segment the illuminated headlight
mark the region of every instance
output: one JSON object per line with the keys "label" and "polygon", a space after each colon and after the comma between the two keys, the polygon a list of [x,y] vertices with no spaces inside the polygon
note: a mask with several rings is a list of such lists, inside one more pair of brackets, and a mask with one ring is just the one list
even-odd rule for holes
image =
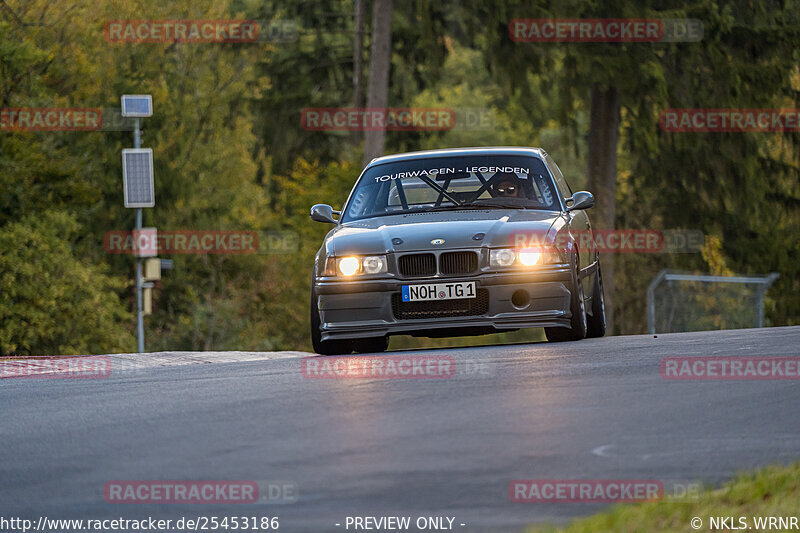
{"label": "illuminated headlight", "polygon": [[532,266],[538,264],[543,257],[541,249],[535,248],[527,248],[525,249],[520,249],[518,252],[518,259],[520,264],[527,266]]}
{"label": "illuminated headlight", "polygon": [[345,276],[351,276],[356,274],[360,269],[360,261],[358,257],[349,257],[339,258],[338,265],[339,272]]}
{"label": "illuminated headlight", "polygon": [[386,256],[347,256],[336,259],[336,269],[339,274],[349,277],[356,275],[370,274],[368,275],[386,273],[388,270]]}
{"label": "illuminated headlight", "polygon": [[529,267],[537,265],[553,263],[559,262],[559,257],[555,250],[548,247],[538,247],[534,248],[526,248],[514,249],[510,248],[490,250],[490,267],[505,267],[518,266]]}

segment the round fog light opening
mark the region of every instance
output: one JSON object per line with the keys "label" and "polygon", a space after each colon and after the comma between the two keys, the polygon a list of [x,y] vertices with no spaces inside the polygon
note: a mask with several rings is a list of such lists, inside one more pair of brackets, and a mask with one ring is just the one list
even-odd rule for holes
{"label": "round fog light opening", "polygon": [[522,308],[527,307],[530,302],[530,297],[527,291],[523,290],[518,290],[513,293],[511,300],[513,305],[517,308]]}

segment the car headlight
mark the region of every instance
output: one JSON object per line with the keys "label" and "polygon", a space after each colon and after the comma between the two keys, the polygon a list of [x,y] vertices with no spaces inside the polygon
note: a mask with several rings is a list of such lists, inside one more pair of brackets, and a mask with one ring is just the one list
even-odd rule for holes
{"label": "car headlight", "polygon": [[520,249],[517,253],[519,262],[525,266],[532,266],[538,264],[543,257],[541,249],[535,248],[526,248]]}
{"label": "car headlight", "polygon": [[498,249],[490,251],[490,266],[497,267],[505,267],[513,265],[516,259],[516,252],[512,249]]}
{"label": "car headlight", "polygon": [[351,276],[357,273],[360,269],[361,264],[360,263],[359,258],[350,256],[348,257],[340,258],[338,262],[338,268],[340,273],[346,276]]}
{"label": "car headlight", "polygon": [[367,256],[362,259],[362,266],[364,274],[378,274],[387,272],[387,262],[385,256]]}
{"label": "car headlight", "polygon": [[509,267],[514,266],[531,267],[537,265],[553,263],[559,262],[559,257],[556,251],[550,247],[534,247],[517,249],[509,248],[490,250],[490,267]]}
{"label": "car headlight", "polygon": [[368,275],[385,273],[388,272],[386,256],[347,256],[334,259],[328,257],[329,265],[332,261],[336,266],[335,271],[328,266],[326,269],[326,275],[334,275],[338,274],[343,276],[350,277],[357,275],[361,275],[368,274]]}

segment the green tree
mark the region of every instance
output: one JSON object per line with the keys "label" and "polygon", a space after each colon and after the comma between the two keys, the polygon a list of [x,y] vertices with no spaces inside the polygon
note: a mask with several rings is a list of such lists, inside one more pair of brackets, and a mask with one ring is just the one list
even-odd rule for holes
{"label": "green tree", "polygon": [[0,227],[0,354],[63,354],[112,353],[126,350],[132,342],[131,335],[119,324],[132,319],[117,295],[123,288],[123,283],[101,266],[89,264],[76,257],[72,245],[79,227],[74,218],[63,212],[44,212],[36,216],[29,217],[23,222],[13,222]]}

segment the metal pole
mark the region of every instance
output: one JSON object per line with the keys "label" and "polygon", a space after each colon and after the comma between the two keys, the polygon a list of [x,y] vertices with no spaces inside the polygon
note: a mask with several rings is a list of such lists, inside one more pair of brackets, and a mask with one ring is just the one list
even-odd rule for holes
{"label": "metal pole", "polygon": [[757,296],[756,327],[762,328],[764,324],[764,301],[765,293],[780,276],[780,274],[774,272],[769,274],[759,286]]}
{"label": "metal pole", "polygon": [[[136,286],[137,308],[137,345],[139,353],[144,353],[143,307],[142,276],[142,261],[140,257],[137,257],[136,264]],[[136,208],[136,227],[138,231],[142,228],[142,212],[141,208]]]}
{"label": "metal pole", "polygon": [[[142,278],[142,258],[137,256],[136,263],[136,287],[137,309],[137,346],[139,354],[144,352],[143,305]],[[141,143],[139,125],[139,117],[136,117],[134,127],[134,147],[138,149]],[[142,208],[136,208],[136,229],[141,231],[142,225]]]}
{"label": "metal pole", "polygon": [[666,276],[668,271],[666,269],[659,272],[659,273],[652,281],[649,285],[646,293],[647,303],[647,314],[648,330],[650,334],[656,334],[655,317],[655,289]]}
{"label": "metal pole", "polygon": [[756,323],[755,327],[759,328],[763,327],[764,315],[764,290],[763,285],[757,287],[756,318]]}

